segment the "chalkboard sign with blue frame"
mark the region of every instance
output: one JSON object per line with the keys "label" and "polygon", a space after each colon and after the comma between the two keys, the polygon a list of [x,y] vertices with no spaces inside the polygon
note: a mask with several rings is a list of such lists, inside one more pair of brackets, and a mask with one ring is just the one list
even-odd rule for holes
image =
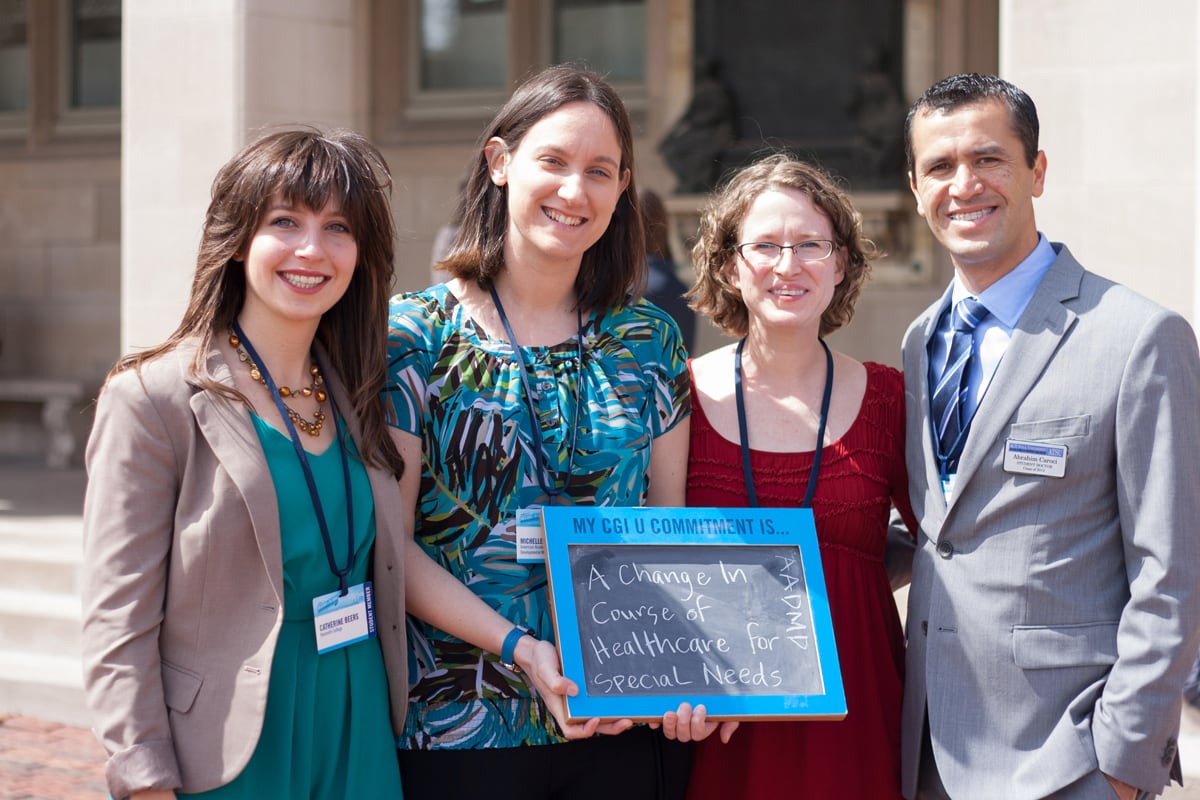
{"label": "chalkboard sign with blue frame", "polygon": [[683,701],[705,705],[710,719],[841,719],[847,711],[812,512],[796,508],[630,508],[558,506],[543,508],[547,568],[554,623],[565,675],[578,684],[580,695],[566,699],[569,718],[656,720]]}

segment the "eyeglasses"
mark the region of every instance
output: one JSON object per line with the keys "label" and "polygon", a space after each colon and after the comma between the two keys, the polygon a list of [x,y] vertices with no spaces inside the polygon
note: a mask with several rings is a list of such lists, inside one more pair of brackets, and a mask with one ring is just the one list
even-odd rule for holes
{"label": "eyeglasses", "polygon": [[782,245],[770,242],[753,242],[738,244],[735,249],[747,263],[754,267],[769,268],[776,266],[781,260],[783,251],[790,249],[799,260],[808,262],[824,260],[830,256],[835,248],[835,242],[828,240],[808,240],[789,245]]}

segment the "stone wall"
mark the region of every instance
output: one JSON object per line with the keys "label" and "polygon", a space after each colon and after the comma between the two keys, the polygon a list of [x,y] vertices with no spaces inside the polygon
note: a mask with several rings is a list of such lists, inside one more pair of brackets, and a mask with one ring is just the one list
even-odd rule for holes
{"label": "stone wall", "polygon": [[[120,169],[118,157],[50,157],[0,161],[0,320],[0,378],[53,378],[83,382],[89,399],[119,353],[120,305]],[[0,406],[0,457],[40,457],[46,446],[37,406],[4,402]],[[82,441],[90,422],[90,402],[83,402],[71,419]]]}

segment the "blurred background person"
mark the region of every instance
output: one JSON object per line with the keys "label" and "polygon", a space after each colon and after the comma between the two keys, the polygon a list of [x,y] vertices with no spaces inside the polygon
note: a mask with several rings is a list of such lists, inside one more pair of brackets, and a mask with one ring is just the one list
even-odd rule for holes
{"label": "blurred background person", "polygon": [[639,193],[639,202],[645,231],[648,272],[644,296],[669,314],[678,325],[689,353],[694,352],[696,329],[695,312],[690,308],[684,296],[689,287],[679,278],[676,264],[672,256],[670,245],[668,212],[662,199],[654,190],[642,189]]}

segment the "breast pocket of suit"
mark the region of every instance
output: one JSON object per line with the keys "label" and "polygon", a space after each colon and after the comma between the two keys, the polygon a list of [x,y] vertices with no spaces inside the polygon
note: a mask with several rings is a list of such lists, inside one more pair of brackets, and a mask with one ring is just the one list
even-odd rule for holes
{"label": "breast pocket of suit", "polygon": [[1023,669],[1051,669],[1073,667],[1095,667],[1113,665],[1117,659],[1117,621],[1059,625],[1031,626],[1013,626],[1013,655],[1016,665]]}
{"label": "breast pocket of suit", "polygon": [[186,713],[192,708],[204,679],[198,674],[163,660],[162,665],[162,672],[164,699],[168,708],[178,713]]}
{"label": "breast pocket of suit", "polygon": [[1073,440],[1077,441],[1088,436],[1091,425],[1091,414],[1084,415],[1013,423],[1009,429],[1008,438],[1015,440],[1045,443],[1071,444]]}
{"label": "breast pocket of suit", "polygon": [[1026,481],[1061,478],[1076,470],[1078,465],[1085,460],[1092,420],[1090,414],[1068,417],[1018,422],[1009,427],[1007,439],[1003,443],[1003,471]]}

